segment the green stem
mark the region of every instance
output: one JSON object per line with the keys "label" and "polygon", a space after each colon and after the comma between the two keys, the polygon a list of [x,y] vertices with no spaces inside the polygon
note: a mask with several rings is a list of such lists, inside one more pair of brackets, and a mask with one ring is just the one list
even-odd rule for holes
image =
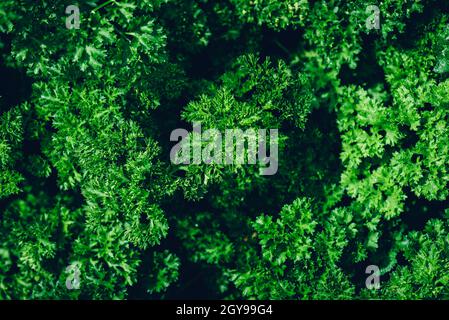
{"label": "green stem", "polygon": [[115,3],[115,0],[109,0],[104,3],[98,6],[91,11],[94,12],[108,5],[113,2]]}

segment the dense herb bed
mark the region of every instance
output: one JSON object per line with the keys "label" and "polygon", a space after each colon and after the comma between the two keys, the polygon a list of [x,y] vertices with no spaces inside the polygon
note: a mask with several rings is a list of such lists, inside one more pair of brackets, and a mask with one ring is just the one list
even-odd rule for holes
{"label": "dense herb bed", "polygon": [[[386,0],[379,4],[380,29],[366,29],[367,3],[363,0],[224,0],[152,0],[80,1],[80,28],[66,29],[66,9],[73,1],[0,0],[0,8],[0,272],[0,299],[84,298],[91,299],[128,298],[384,299],[449,299],[449,78],[449,6],[445,0]],[[275,128],[279,130],[279,171],[273,176],[260,176],[258,166],[205,164],[180,166],[170,163],[170,131],[186,127],[199,120],[204,128]],[[367,290],[365,269],[372,264],[380,268],[380,290]],[[70,285],[73,269],[79,278],[76,288]]]}

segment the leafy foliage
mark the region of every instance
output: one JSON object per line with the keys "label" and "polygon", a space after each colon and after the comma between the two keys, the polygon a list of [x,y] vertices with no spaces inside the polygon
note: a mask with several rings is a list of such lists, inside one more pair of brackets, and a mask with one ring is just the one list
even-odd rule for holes
{"label": "leafy foliage", "polygon": [[[379,4],[381,29],[366,29],[366,19],[370,19],[366,1],[190,0],[150,0],[90,1],[80,3],[80,29],[65,28],[67,1],[4,0],[0,2],[0,72],[6,69],[26,74],[14,91],[0,89],[0,299],[101,299],[199,297],[259,299],[449,299],[449,239],[448,210],[449,154],[448,6],[444,0],[386,0]],[[279,129],[279,172],[273,176],[260,176],[258,164],[205,164],[177,165],[170,163],[170,131],[188,126],[200,121],[203,129]],[[381,289],[367,290],[365,268],[371,264],[381,267]],[[68,286],[70,268],[76,268],[80,289]],[[22,94],[31,82],[31,95],[12,100],[12,95]],[[3,82],[11,81],[1,72]]]}

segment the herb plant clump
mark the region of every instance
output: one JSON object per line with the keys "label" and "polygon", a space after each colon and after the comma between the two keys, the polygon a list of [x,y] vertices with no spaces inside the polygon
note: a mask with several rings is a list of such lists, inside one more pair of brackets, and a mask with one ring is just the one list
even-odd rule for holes
{"label": "herb plant clump", "polygon": [[[378,4],[359,0],[120,0],[102,1],[42,0],[1,0],[0,13],[0,299],[162,299],[183,298],[262,299],[449,299],[449,4],[443,0],[385,0]],[[260,163],[204,163],[176,164],[171,161],[172,131],[180,128],[189,129],[197,121],[203,129],[277,130],[278,169],[274,175],[260,175]],[[368,270],[378,268],[376,286],[371,286]]]}

